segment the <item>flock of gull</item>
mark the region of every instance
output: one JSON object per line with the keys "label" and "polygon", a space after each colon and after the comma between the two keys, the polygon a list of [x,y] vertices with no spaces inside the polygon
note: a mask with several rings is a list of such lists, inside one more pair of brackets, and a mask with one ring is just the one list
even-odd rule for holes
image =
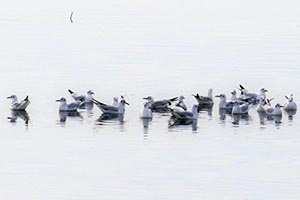
{"label": "flock of gull", "polygon": [[[297,106],[294,101],[293,94],[284,97],[288,100],[282,105],[278,103],[273,106],[270,104],[275,98],[268,99],[266,94],[269,91],[263,88],[257,93],[248,92],[246,88],[239,84],[239,97],[236,90],[232,91],[230,100],[227,99],[225,94],[216,95],[215,97],[219,98],[219,110],[221,113],[228,114],[235,116],[247,115],[250,109],[255,106],[256,109],[259,114],[263,114],[268,117],[278,117],[282,116],[282,110],[295,114],[297,110]],[[143,98],[145,100],[140,117],[143,119],[152,119],[153,115],[153,112],[166,113],[170,113],[169,126],[180,124],[182,125],[194,123],[198,118],[198,114],[201,109],[209,109],[213,107],[214,103],[213,90],[209,88],[207,96],[200,96],[199,94],[193,95],[197,103],[192,106],[191,111],[188,111],[187,107],[184,102],[185,97],[181,96],[163,100],[156,100],[151,96]],[[60,103],[59,108],[60,113],[68,113],[77,112],[78,109],[86,109],[91,110],[95,104],[102,112],[101,120],[108,119],[118,118],[122,120],[124,116],[126,105],[129,105],[124,96],[121,96],[120,101],[118,97],[114,97],[111,104],[106,104],[97,100],[93,96],[94,94],[92,90],[87,91],[86,95],[80,95],[69,89],[68,91],[75,101],[71,103],[67,103],[66,98],[62,97],[56,101]],[[16,95],[12,95],[7,98],[12,100],[11,107],[11,111],[25,111],[30,103],[28,96],[23,100],[19,102]]]}

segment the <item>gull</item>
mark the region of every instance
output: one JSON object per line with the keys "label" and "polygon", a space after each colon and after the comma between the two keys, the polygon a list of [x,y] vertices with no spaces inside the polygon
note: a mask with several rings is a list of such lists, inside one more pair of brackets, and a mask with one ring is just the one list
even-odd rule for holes
{"label": "gull", "polygon": [[80,101],[84,103],[92,103],[93,101],[93,96],[94,92],[90,90],[87,91],[87,95],[79,95],[71,90],[69,88],[68,90],[69,92],[74,99],[76,101]]}
{"label": "gull", "polygon": [[232,114],[234,115],[247,114],[249,110],[250,107],[248,103],[245,103],[241,105],[240,106],[238,102],[234,102],[234,104],[232,110]]}
{"label": "gull", "polygon": [[113,99],[112,106],[116,107],[120,106],[119,105],[118,97],[114,97]]}
{"label": "gull", "polygon": [[26,96],[26,98],[20,102],[18,102],[18,99],[16,95],[12,95],[8,97],[7,98],[7,99],[11,99],[12,101],[11,106],[11,110],[20,111],[25,110],[28,106],[30,103],[28,96]]}
{"label": "gull", "polygon": [[208,91],[208,95],[206,96],[200,96],[199,94],[193,95],[196,99],[199,105],[206,106],[212,106],[214,104],[213,99],[212,92],[214,91],[210,88]]}
{"label": "gull", "polygon": [[[113,101],[111,105],[115,107],[118,107],[119,106],[119,102],[118,97],[115,97],[114,96]],[[122,96],[124,95],[121,95],[121,100],[124,100],[124,96],[126,95]]]}
{"label": "gull", "polygon": [[197,119],[198,112],[197,111],[198,105],[193,105],[192,110],[191,112],[187,111],[176,111],[172,109],[169,108],[171,112],[172,116],[173,117],[180,120],[193,120]]}
{"label": "gull", "polygon": [[149,107],[149,102],[146,102],[144,105],[142,112],[140,117],[143,119],[149,119],[153,117],[153,115],[151,109]]}
{"label": "gull", "polygon": [[147,101],[149,104],[149,108],[153,111],[161,112],[165,112],[168,111],[168,105],[169,107],[172,103],[172,102],[177,100],[179,98],[177,97],[165,100],[154,101],[153,97],[152,96],[148,96],[148,97],[142,99],[148,100]]}
{"label": "gull", "polygon": [[282,113],[281,109],[283,106],[279,104],[277,104],[276,103],[275,108],[271,108],[265,109],[266,114],[269,116],[282,116]]}
{"label": "gull", "polygon": [[239,85],[240,87],[241,94],[240,99],[243,100],[251,99],[255,101],[259,101],[261,98],[266,99],[266,92],[267,92],[269,91],[263,88],[260,89],[260,93],[258,94],[254,93],[250,93],[241,85]]}
{"label": "gull", "polygon": [[238,101],[236,90],[234,90],[231,92],[231,96],[232,95],[230,100],[233,101]]}
{"label": "gull", "polygon": [[219,94],[221,95],[217,95],[214,97],[219,97],[220,99],[219,105],[219,109],[223,109],[230,110],[233,108],[234,103],[232,102],[228,102],[227,103],[225,94]]}
{"label": "gull", "polygon": [[69,104],[67,104],[66,99],[63,97],[59,98],[61,99],[56,100],[56,102],[60,102],[59,112],[60,111],[64,111],[71,112],[77,111],[77,110],[79,107],[81,103],[80,101],[73,102]]}
{"label": "gull", "polygon": [[184,102],[182,101],[186,98],[184,96],[180,96],[178,100],[178,101],[179,102],[174,105],[178,108],[184,109],[182,110],[186,111],[187,109],[187,108]]}
{"label": "gull", "polygon": [[265,99],[261,98],[260,101],[259,106],[258,104],[257,112],[265,112],[266,109],[268,109],[268,107],[271,107],[271,102],[274,98],[269,99]]}
{"label": "gull", "polygon": [[230,102],[239,102],[237,103],[242,104],[246,102],[249,102],[250,99],[249,98],[245,98],[242,100],[237,97],[237,93],[236,90],[234,90],[231,92],[231,96],[232,95],[230,100],[232,101]]}
{"label": "gull", "polygon": [[286,102],[284,106],[284,110],[297,110],[297,106],[293,99],[293,94],[291,94],[290,97],[285,96],[285,98],[289,101],[287,102]]}
{"label": "gull", "polygon": [[109,105],[103,103],[94,99],[93,100],[93,101],[98,108],[104,113],[109,114],[124,114],[125,110],[125,104],[129,105],[130,104],[126,102],[125,99],[122,99],[119,104],[118,107],[116,107]]}

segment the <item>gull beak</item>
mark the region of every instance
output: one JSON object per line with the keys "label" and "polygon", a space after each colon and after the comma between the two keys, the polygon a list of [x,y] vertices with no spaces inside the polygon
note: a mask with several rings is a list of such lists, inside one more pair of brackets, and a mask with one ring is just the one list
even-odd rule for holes
{"label": "gull beak", "polygon": [[281,105],[280,105],[279,104],[280,108],[285,107]]}
{"label": "gull beak", "polygon": [[130,105],[129,103],[125,101],[125,104]]}
{"label": "gull beak", "polygon": [[56,100],[56,102],[60,102],[60,100]]}
{"label": "gull beak", "polygon": [[94,92],[92,91],[89,93],[94,94]]}
{"label": "gull beak", "polygon": [[220,95],[216,95],[215,97],[220,97]]}
{"label": "gull beak", "polygon": [[12,97],[10,96],[8,97],[6,98],[9,99]]}
{"label": "gull beak", "polygon": [[263,91],[268,92],[268,90],[266,89]]}
{"label": "gull beak", "polygon": [[142,99],[147,100],[148,100],[148,97],[145,97]]}

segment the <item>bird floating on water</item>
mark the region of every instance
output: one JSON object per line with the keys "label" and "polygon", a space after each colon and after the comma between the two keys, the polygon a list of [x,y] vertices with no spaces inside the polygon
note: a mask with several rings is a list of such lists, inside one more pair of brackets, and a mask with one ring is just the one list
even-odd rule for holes
{"label": "bird floating on water", "polygon": [[105,104],[97,100],[93,99],[93,101],[98,108],[104,113],[113,114],[124,114],[125,110],[125,105],[129,105],[129,103],[124,100],[126,99],[122,99],[119,104],[118,107],[113,106]]}
{"label": "bird floating on water", "polygon": [[149,107],[149,102],[145,102],[147,103],[144,103],[143,109],[141,113],[141,116],[140,117],[144,119],[149,119],[153,117],[153,115],[151,109]]}
{"label": "bird floating on water", "polygon": [[12,95],[8,97],[7,98],[7,99],[11,99],[12,101],[11,106],[11,110],[20,111],[26,110],[26,109],[30,103],[29,98],[27,95],[26,98],[20,102],[18,102],[18,99],[16,95]]}
{"label": "bird floating on water", "polygon": [[79,95],[73,91],[69,89],[68,90],[69,92],[74,99],[75,101],[79,101],[85,103],[93,103],[93,96],[94,92],[90,90],[88,90],[86,95]]}
{"label": "bird floating on water", "polygon": [[291,94],[290,97],[286,96],[284,97],[289,101],[287,102],[286,102],[284,106],[284,110],[297,110],[297,106],[295,102],[294,103],[293,94]]}
{"label": "bird floating on water", "polygon": [[197,119],[198,112],[197,111],[198,105],[193,105],[192,110],[191,112],[187,111],[177,111],[169,108],[171,112],[171,115],[175,118],[181,120],[193,120]]}
{"label": "bird floating on water", "polygon": [[167,112],[169,111],[168,106],[172,105],[172,101],[173,102],[178,100],[178,97],[173,98],[164,100],[154,101],[153,97],[151,96],[149,96],[142,99],[148,100],[147,101],[149,104],[149,108],[154,112]]}
{"label": "bird floating on water", "polygon": [[60,102],[59,111],[63,111],[72,112],[77,111],[77,110],[79,107],[81,103],[80,101],[73,102],[69,104],[67,104],[67,102],[65,98],[63,97],[59,98],[61,99],[56,100],[56,102]]}
{"label": "bird floating on water", "polygon": [[245,103],[241,105],[237,102],[234,102],[234,104],[232,110],[232,114],[235,115],[248,114],[248,113],[250,106],[248,103]]}
{"label": "bird floating on water", "polygon": [[185,98],[184,96],[180,96],[178,99],[178,102],[175,104],[176,108],[182,109],[182,110],[186,111],[187,109],[187,107],[183,101]]}
{"label": "bird floating on water", "polygon": [[199,94],[193,95],[196,99],[199,105],[204,106],[212,106],[214,104],[212,92],[214,91],[210,88],[208,91],[208,92],[207,96],[200,96]]}

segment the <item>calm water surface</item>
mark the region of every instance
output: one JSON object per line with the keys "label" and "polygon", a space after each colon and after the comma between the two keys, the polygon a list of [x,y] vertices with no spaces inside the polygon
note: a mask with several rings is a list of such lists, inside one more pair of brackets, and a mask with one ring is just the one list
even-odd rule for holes
{"label": "calm water surface", "polygon": [[[211,112],[201,111],[196,125],[168,127],[169,114],[155,114],[152,121],[144,121],[139,118],[144,96],[152,95],[156,100],[184,95],[189,109],[196,102],[191,94],[198,93],[205,95],[209,87],[214,89],[214,95],[224,93],[228,96],[241,83],[255,93],[262,87],[269,89],[268,97],[275,97],[274,102],[284,103],[284,95],[294,94],[296,102],[300,104],[299,78],[300,48],[300,4],[295,1],[247,1],[242,3],[238,1],[157,1],[92,1],[88,3],[78,0],[70,2],[52,1],[45,4],[31,1],[8,4],[1,8],[0,55],[1,60],[0,137],[0,199],[215,199],[299,199],[300,158],[299,113],[290,118],[285,112],[280,122],[260,117],[254,108],[249,112],[249,116],[240,118],[219,115],[218,98]],[[124,121],[112,120],[98,122],[101,111],[96,107],[91,111],[81,110],[77,116],[60,116],[55,100],[63,96],[72,101],[67,88],[83,94],[90,89],[95,92],[95,98],[110,104],[113,96],[126,95],[126,99],[131,105],[126,108]],[[29,94],[31,102],[26,114],[21,114],[15,123],[10,122],[10,102],[5,98],[13,93],[22,98]],[[69,15],[74,10],[74,24],[69,23]]]}

